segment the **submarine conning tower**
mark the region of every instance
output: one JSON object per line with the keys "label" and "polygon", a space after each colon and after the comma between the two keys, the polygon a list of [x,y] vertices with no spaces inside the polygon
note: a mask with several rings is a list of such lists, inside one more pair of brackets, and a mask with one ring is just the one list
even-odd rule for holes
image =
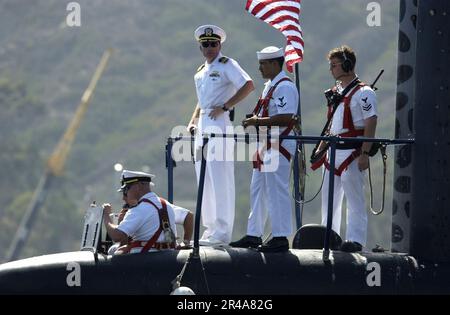
{"label": "submarine conning tower", "polygon": [[392,228],[392,251],[408,253],[420,261],[438,263],[450,263],[450,131],[449,127],[450,117],[450,0],[402,0],[400,4],[400,14],[398,56],[398,69],[395,134],[395,138],[407,138],[413,136],[415,140],[415,145],[396,147],[395,154],[394,189]]}

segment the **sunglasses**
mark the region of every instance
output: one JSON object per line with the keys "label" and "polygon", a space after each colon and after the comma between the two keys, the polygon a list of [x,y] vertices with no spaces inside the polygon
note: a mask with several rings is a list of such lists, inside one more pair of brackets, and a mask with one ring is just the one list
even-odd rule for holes
{"label": "sunglasses", "polygon": [[124,187],[122,191],[123,195],[123,196],[127,196],[127,194],[130,189],[135,183],[131,183],[133,184],[130,184]]}
{"label": "sunglasses", "polygon": [[336,67],[337,66],[343,64],[341,63],[329,63],[329,67],[332,68]]}
{"label": "sunglasses", "polygon": [[206,42],[201,42],[202,47],[205,48],[211,47],[214,48],[218,46],[219,45],[219,41],[204,41]]}

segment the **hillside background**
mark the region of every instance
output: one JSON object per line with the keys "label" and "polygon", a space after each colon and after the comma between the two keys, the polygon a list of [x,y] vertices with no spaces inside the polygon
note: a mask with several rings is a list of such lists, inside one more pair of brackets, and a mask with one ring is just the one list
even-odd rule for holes
{"label": "hillside background", "polygon": [[[286,42],[281,34],[244,11],[245,0],[80,0],[82,27],[67,27],[66,22],[68,0],[0,0],[0,164],[3,171],[0,177],[0,245],[0,261],[6,252],[40,177],[44,172],[46,162],[74,114],[81,97],[105,49],[113,47],[114,53],[99,83],[71,150],[63,175],[55,180],[39,213],[29,240],[21,257],[79,249],[84,211],[91,201],[111,202],[116,210],[121,208],[121,196],[116,192],[121,174],[112,167],[119,162],[127,169],[146,170],[156,174],[156,192],[167,197],[167,174],[164,161],[164,147],[173,127],[187,124],[196,102],[193,75],[203,60],[193,36],[195,28],[203,24],[217,24],[226,30],[228,37],[221,52],[239,61],[254,80],[257,90],[238,106],[235,122],[236,126],[253,107],[263,87],[255,52],[269,45],[283,46]],[[380,119],[377,136],[392,138],[394,134],[398,12],[398,1],[380,1],[382,14],[380,27],[369,27],[366,23],[368,0],[303,0],[301,19],[305,43],[305,57],[300,66],[303,131],[305,135],[319,135],[325,120],[324,91],[333,84],[325,57],[330,48],[343,44],[351,45],[357,52],[357,72],[364,81],[371,83],[381,68],[387,70],[378,85]],[[369,215],[369,249],[379,244],[389,249],[391,236],[392,152],[390,148],[386,209],[382,216]],[[238,162],[235,167],[237,199],[234,240],[245,234],[249,207],[250,162]],[[196,184],[192,163],[183,162],[175,170],[175,202],[195,210]],[[303,223],[320,223],[320,197],[304,207]],[[382,175],[379,157],[373,163],[376,206],[380,205]],[[321,179],[319,172],[308,171],[306,197],[311,198],[319,188]],[[310,156],[311,146],[305,155]]]}

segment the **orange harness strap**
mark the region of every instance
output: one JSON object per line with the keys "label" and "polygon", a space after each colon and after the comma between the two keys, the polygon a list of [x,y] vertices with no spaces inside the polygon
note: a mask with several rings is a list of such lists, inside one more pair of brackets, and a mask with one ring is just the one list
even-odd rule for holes
{"label": "orange harness strap", "polygon": [[[351,91],[349,95],[343,98],[344,107],[343,128],[348,129],[348,131],[340,134],[337,136],[344,137],[356,137],[364,135],[364,129],[355,129],[351,112],[350,105],[352,98],[356,92],[367,84],[361,82]],[[346,168],[347,170],[348,165],[358,157],[361,153],[360,149],[355,149],[352,153],[337,169],[335,167],[335,174],[340,177],[342,173]],[[311,165],[311,169],[315,170],[324,164],[329,171],[330,166],[327,160],[326,153],[322,158],[313,164]]]}
{"label": "orange harness strap", "polygon": [[[335,175],[337,176],[341,176],[342,172],[347,169],[347,168],[355,159],[361,155],[361,148],[354,150],[343,162],[337,169],[335,167]],[[330,171],[330,165],[328,161],[326,160],[325,159],[324,164],[328,171],[329,169]]]}
{"label": "orange harness strap", "polygon": [[[170,224],[168,215],[167,210],[167,206],[166,201],[162,198],[158,197],[161,203],[162,207],[161,209],[156,206],[151,200],[145,198],[140,200],[140,202],[145,202],[149,203],[154,206],[157,210],[159,215],[160,225],[158,229],[152,237],[146,242],[144,247],[142,248],[141,253],[146,252],[151,248],[157,248],[157,249],[161,248],[162,244],[167,244],[163,246],[169,246],[169,248],[175,248],[175,244],[173,242],[171,243],[164,242],[160,243],[156,243],[157,238],[158,239],[164,228],[170,228]],[[131,246],[130,248],[137,247],[141,247],[144,242],[140,241],[136,241],[131,243],[131,244],[135,243],[140,245],[135,246]]]}
{"label": "orange harness strap", "polygon": [[[258,115],[262,109],[262,113],[261,117],[269,117],[268,107],[273,94],[276,88],[281,82],[286,81],[292,81],[288,78],[283,78],[270,88],[264,99],[260,97],[253,111],[253,115]],[[258,151],[253,155],[253,168],[260,170],[263,163],[262,159]],[[278,151],[290,162],[291,156],[290,154],[281,144],[284,139],[280,140]],[[279,136],[285,136],[289,134],[292,130],[296,120],[292,120],[284,131]],[[271,143],[269,142],[262,148],[261,152],[267,150],[271,149]]]}

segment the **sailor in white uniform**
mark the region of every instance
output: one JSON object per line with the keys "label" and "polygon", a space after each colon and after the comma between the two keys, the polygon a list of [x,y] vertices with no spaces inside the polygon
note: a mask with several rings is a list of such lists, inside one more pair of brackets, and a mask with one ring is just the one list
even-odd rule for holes
{"label": "sailor in white uniform", "polygon": [[[163,249],[171,249],[175,248],[175,242],[176,234],[174,205],[157,196],[150,188],[152,183],[151,179],[155,175],[137,171],[124,170],[122,174],[122,185],[119,190],[126,194],[130,200],[137,200],[138,204],[128,210],[119,225],[114,224],[110,216],[112,209],[111,205],[107,203],[103,205],[104,213],[104,223],[110,236],[113,241],[118,242],[125,246],[118,249],[124,253],[136,253],[146,251],[151,251]],[[160,213],[167,213],[161,216],[163,222],[167,222],[168,224],[165,229],[161,229],[160,218]]]}
{"label": "sailor in white uniform", "polygon": [[[361,251],[366,244],[367,238],[367,225],[368,221],[366,209],[364,188],[366,180],[366,170],[369,166],[369,152],[372,145],[369,141],[362,143],[355,143],[337,144],[335,167],[332,229],[340,235],[342,208],[342,202],[345,194],[347,206],[347,224],[345,241],[341,247],[342,251],[352,252]],[[377,104],[376,95],[372,88],[361,82],[355,73],[356,56],[353,50],[347,46],[343,46],[331,50],[328,55],[331,75],[339,83],[335,88],[340,94],[345,93],[343,99],[338,106],[332,120],[330,131],[331,135],[338,135],[342,137],[364,137],[371,138],[375,137],[377,122]],[[322,225],[326,226],[327,222],[328,204],[329,160],[324,161],[325,166],[324,170],[325,174],[322,191]]]}
{"label": "sailor in white uniform", "polygon": [[[225,31],[214,25],[204,25],[197,28],[194,34],[196,39],[200,44],[200,50],[207,61],[198,68],[194,78],[198,101],[188,126],[190,132],[197,128],[195,143],[196,150],[201,149],[203,143],[202,134],[207,133],[223,134],[227,132],[232,135],[233,131],[228,112],[254,89],[252,80],[236,61],[221,54],[221,47],[226,38]],[[233,228],[235,208],[234,155],[234,139],[213,138],[209,141],[207,162],[202,204],[202,220],[205,230],[200,241],[200,245],[217,245],[230,242]],[[197,179],[199,181],[201,158],[197,158],[196,166]]]}
{"label": "sailor in white uniform", "polygon": [[[295,140],[276,140],[277,144],[265,145],[260,149],[253,163],[254,167],[251,184],[251,211],[248,221],[247,235],[238,241],[229,244],[233,247],[252,247],[264,252],[272,252],[287,251],[289,247],[287,238],[292,232],[292,208],[289,185],[290,169],[290,161],[295,151],[296,144]],[[243,121],[243,127],[251,126],[279,128],[279,135],[294,135],[293,129],[297,112],[299,98],[297,88],[283,70],[284,56],[284,49],[270,46],[257,53],[260,65],[259,69],[264,79],[268,79],[260,99],[253,112],[253,116]],[[265,225],[268,213],[271,223],[271,230],[273,238],[265,244],[261,244]],[[263,129],[259,128],[261,136]]]}

